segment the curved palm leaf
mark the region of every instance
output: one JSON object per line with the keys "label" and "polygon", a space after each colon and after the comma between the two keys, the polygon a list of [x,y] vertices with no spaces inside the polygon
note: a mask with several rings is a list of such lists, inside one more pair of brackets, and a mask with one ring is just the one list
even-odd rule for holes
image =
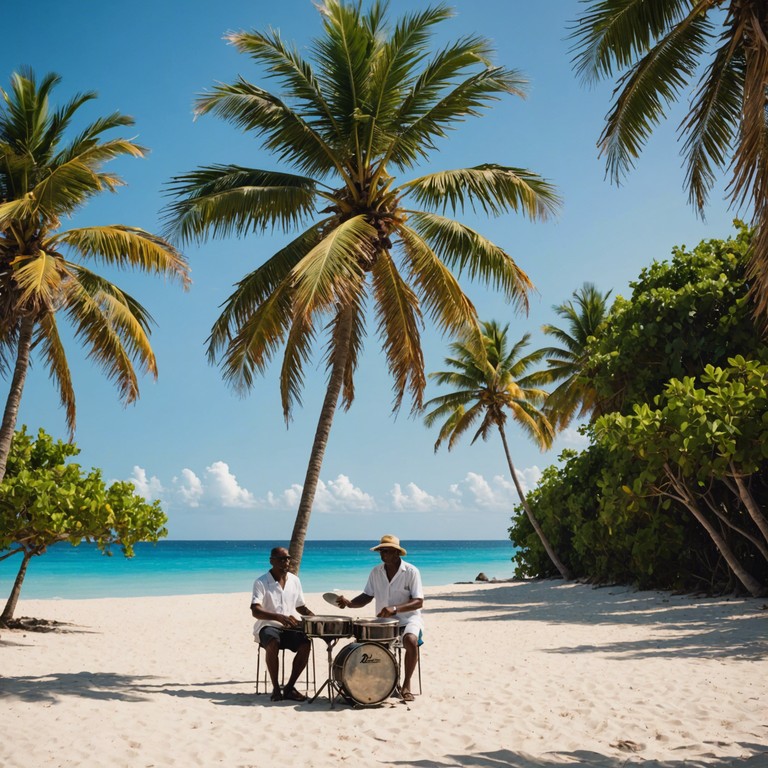
{"label": "curved palm leaf", "polygon": [[427,241],[442,260],[450,267],[456,269],[459,278],[465,271],[471,280],[479,280],[503,292],[507,300],[528,312],[528,292],[533,290],[533,284],[525,273],[521,270],[510,256],[499,247],[475,231],[460,222],[431,213],[409,210],[409,220],[413,228]]}
{"label": "curved palm leaf", "polygon": [[492,164],[485,164],[474,168],[460,169],[429,174],[401,185],[405,194],[411,193],[420,204],[443,210],[449,208],[454,212],[463,211],[468,204],[473,211],[479,209],[486,214],[497,216],[509,211],[519,211],[533,219],[545,219],[557,210],[560,203],[552,185],[537,175],[524,170]]}
{"label": "curved palm leaf", "polygon": [[50,248],[58,248],[62,245],[66,245],[81,256],[123,268],[132,267],[181,281],[185,288],[190,285],[189,268],[182,254],[165,240],[142,229],[123,225],[108,225],[71,229],[48,238],[46,245]]}
{"label": "curved palm leaf", "polygon": [[166,220],[172,233],[184,242],[205,241],[210,237],[242,236],[252,232],[260,232],[270,226],[288,231],[302,223],[313,212],[317,191],[317,183],[312,179],[291,174],[253,169],[230,165],[215,165],[175,177],[169,185],[169,191],[180,198],[166,209]]}

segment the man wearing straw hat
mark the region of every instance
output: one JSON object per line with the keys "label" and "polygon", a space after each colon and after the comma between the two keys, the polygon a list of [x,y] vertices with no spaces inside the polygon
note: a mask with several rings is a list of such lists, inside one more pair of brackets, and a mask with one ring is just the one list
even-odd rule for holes
{"label": "man wearing straw hat", "polygon": [[414,697],[411,691],[411,679],[416,666],[423,627],[422,615],[423,591],[420,573],[417,567],[400,559],[407,554],[396,536],[388,534],[381,537],[380,542],[370,550],[379,552],[382,563],[373,568],[362,593],[350,600],[340,594],[336,604],[341,608],[357,608],[365,606],[374,598],[377,618],[397,618],[405,652],[404,676],[400,691],[404,701],[413,701]]}

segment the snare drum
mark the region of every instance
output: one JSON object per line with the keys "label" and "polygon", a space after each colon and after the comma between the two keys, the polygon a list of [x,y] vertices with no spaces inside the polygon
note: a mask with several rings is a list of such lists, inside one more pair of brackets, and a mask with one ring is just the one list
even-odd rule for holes
{"label": "snare drum", "polygon": [[327,616],[316,615],[309,617],[302,617],[302,628],[304,632],[308,637],[313,638],[330,639],[351,637],[353,634],[352,623],[351,619],[338,616]]}
{"label": "snare drum", "polygon": [[358,620],[353,621],[353,631],[355,638],[358,642],[390,642],[397,639],[399,623],[397,619],[383,618],[378,619]]}
{"label": "snare drum", "polygon": [[369,706],[377,704],[388,698],[396,687],[398,676],[397,664],[394,656],[383,644],[368,642],[370,643],[351,643],[342,648],[334,660],[332,670],[333,678],[341,688],[345,695],[355,702],[363,706]]}

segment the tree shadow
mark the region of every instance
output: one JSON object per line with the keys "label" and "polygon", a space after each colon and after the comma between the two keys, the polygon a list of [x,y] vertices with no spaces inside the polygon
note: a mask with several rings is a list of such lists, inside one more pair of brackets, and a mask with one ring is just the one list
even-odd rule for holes
{"label": "tree shadow", "polygon": [[93,700],[146,701],[148,689],[142,689],[145,681],[157,679],[153,676],[136,676],[105,672],[95,673],[84,671],[76,673],[55,673],[38,676],[13,676],[0,678],[0,700],[12,698],[27,702],[38,703],[52,703],[60,698],[73,696]]}
{"label": "tree shadow", "polygon": [[[430,594],[430,600],[448,603],[447,607],[427,607],[431,614],[448,613],[462,620],[475,622],[494,621],[535,621],[547,624],[626,625],[654,627],[661,631],[647,640],[596,645],[585,645],[552,649],[549,653],[569,653],[610,652],[621,658],[663,657],[760,659],[768,656],[768,640],[764,632],[767,604],[762,600],[750,598],[695,598],[654,591],[640,591],[625,587],[596,587],[558,581],[522,581],[512,585],[483,585],[476,590],[459,593]],[[586,600],[584,589],[590,592]]]}
{"label": "tree shadow", "polygon": [[[506,750],[470,754],[448,755],[438,760],[389,761],[385,764],[405,768],[563,768],[567,766],[589,768],[626,768],[630,765],[634,768],[765,768],[768,764],[768,749],[767,745],[740,744],[744,751],[738,756],[717,757],[713,756],[667,760],[644,759],[636,754],[629,758],[626,754],[618,755],[604,755],[596,752],[581,750],[566,752],[552,752],[537,756]],[[743,752],[752,752],[750,756],[744,757]]]}

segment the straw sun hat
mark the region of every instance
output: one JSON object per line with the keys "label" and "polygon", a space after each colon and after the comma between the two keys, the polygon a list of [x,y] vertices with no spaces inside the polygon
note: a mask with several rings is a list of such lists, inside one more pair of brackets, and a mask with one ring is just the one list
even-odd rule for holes
{"label": "straw sun hat", "polygon": [[377,551],[383,548],[393,548],[399,551],[400,555],[404,556],[408,553],[400,544],[399,538],[393,535],[387,534],[381,537],[379,544],[371,548],[371,551]]}

